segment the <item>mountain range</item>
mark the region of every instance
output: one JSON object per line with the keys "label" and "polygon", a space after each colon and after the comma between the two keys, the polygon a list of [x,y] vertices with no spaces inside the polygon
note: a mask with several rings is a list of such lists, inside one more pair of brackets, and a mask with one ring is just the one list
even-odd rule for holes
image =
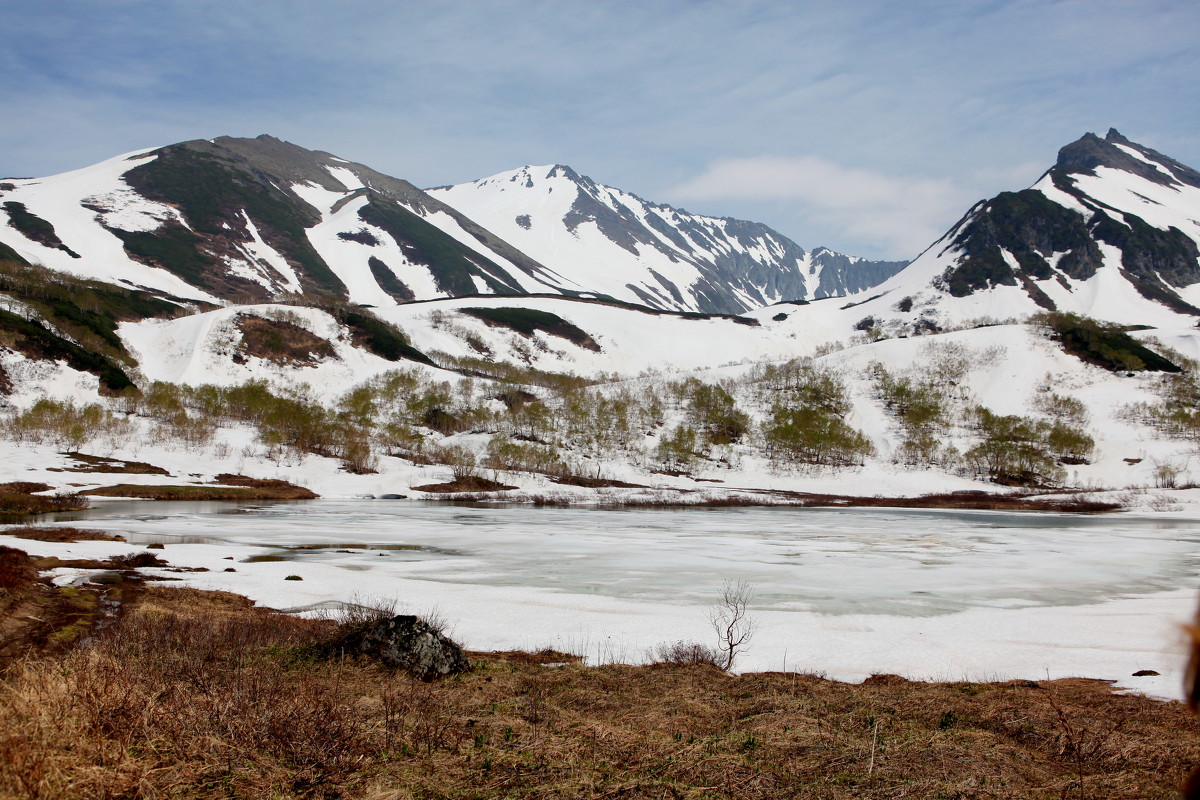
{"label": "mountain range", "polygon": [[[1154,329],[1189,352],[1200,301],[1200,173],[1111,131],[1103,139],[1090,133],[1061,149],[1057,161],[1033,186],[976,203],[948,232],[911,263],[872,262],[820,248],[807,251],[760,223],[695,215],[597,183],[565,166],[526,167],[461,185],[425,190],[350,161],[271,138],[197,140],[125,155],[49,178],[0,180],[0,256],[5,344],[35,359],[68,360],[114,391],[145,378],[198,382],[247,380],[254,364],[234,362],[245,319],[283,301],[291,315],[306,316],[310,334],[333,341],[335,356],[289,376],[315,382],[319,372],[336,372],[341,386],[409,358],[432,363],[426,352],[493,359],[567,372],[634,371],[661,365],[695,367],[749,358],[796,355],[870,331],[889,336],[910,336],[989,322],[1019,320],[1049,308]],[[584,331],[592,347],[536,331],[512,331],[463,308],[537,308]]]}
{"label": "mountain range", "polygon": [[92,167],[43,179],[5,181],[0,190],[8,225],[0,229],[0,240],[29,262],[74,275],[209,303],[267,301],[287,295],[333,298],[374,306],[479,294],[518,295],[541,293],[620,300],[664,310],[733,314],[774,302],[843,294],[870,286],[904,267],[904,262],[869,262],[820,248],[809,253],[763,224],[695,215],[603,186],[564,166],[528,167],[461,186],[426,191],[357,163],[265,136],[191,141],[117,157]]}

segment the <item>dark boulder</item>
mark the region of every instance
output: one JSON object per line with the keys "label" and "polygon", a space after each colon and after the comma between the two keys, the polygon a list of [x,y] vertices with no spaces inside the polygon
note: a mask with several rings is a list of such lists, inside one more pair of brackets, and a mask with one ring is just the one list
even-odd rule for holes
{"label": "dark boulder", "polygon": [[350,655],[363,655],[377,660],[388,666],[405,670],[415,677],[427,681],[468,671],[471,665],[462,650],[457,644],[417,616],[400,615],[354,626],[335,645],[336,649]]}

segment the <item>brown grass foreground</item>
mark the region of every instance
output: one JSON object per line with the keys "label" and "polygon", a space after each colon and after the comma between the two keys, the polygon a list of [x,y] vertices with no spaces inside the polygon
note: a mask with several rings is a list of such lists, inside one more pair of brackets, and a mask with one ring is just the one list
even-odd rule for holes
{"label": "brown grass foreground", "polygon": [[856,686],[805,675],[773,673],[730,676],[706,666],[585,667],[557,654],[472,654],[473,672],[438,684],[424,684],[368,663],[311,658],[312,646],[331,636],[333,625],[257,609],[238,596],[148,586],[90,646],[26,657],[8,664],[0,695],[0,796],[8,798],[174,798],[357,797],[385,800],[429,798],[1169,798],[1200,753],[1197,725],[1183,705],[1113,694],[1107,684],[1081,679],[1041,682],[923,684],[883,675]]}

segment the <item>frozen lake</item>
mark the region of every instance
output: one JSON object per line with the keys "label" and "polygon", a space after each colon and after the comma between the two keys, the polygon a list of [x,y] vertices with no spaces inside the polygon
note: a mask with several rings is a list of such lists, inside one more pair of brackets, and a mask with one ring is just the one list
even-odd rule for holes
{"label": "frozen lake", "polygon": [[[639,660],[654,644],[682,639],[712,640],[705,614],[726,579],[754,586],[753,613],[761,628],[738,669],[799,669],[854,680],[878,671],[941,679],[1082,675],[1112,679],[1149,693],[1177,697],[1183,658],[1179,626],[1193,614],[1200,564],[1200,524],[1192,520],[879,509],[781,509],[611,510],[449,506],[396,501],[322,500],[304,503],[253,505],[111,502],[71,519],[125,535],[132,545],[163,541],[170,563],[210,570],[182,575],[191,585],[235,591],[277,608],[308,608],[339,601],[394,599],[404,611],[441,613],[467,647],[482,649],[557,647],[597,659]],[[56,545],[5,540],[38,551],[125,552],[130,545],[91,543]],[[1157,669],[1161,677],[1132,678],[1138,669]]]}

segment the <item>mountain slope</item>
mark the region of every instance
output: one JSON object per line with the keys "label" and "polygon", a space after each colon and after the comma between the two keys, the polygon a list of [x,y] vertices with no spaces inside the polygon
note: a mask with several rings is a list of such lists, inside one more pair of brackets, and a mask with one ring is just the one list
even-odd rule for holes
{"label": "mountain slope", "polygon": [[559,290],[591,291],[657,308],[722,313],[737,313],[776,302],[845,294],[877,283],[904,267],[902,262],[868,262],[820,248],[810,253],[765,225],[741,220],[696,215],[600,184],[566,166],[528,166],[465,184],[430,189],[429,193],[474,219],[566,277]]}
{"label": "mountain slope", "polygon": [[1030,189],[1004,193],[974,206],[949,232],[898,275],[868,292],[881,298],[862,304],[862,313],[907,324],[956,325],[975,317],[1012,318],[1054,308],[1119,323],[1174,327],[1195,325],[1200,308],[1200,173],[1110,130],[1104,139],[1090,133],[1061,149],[1057,162]]}
{"label": "mountain slope", "polygon": [[542,266],[410,184],[354,163],[265,136],[252,139],[196,140],[119,157],[86,169],[42,179],[11,180],[0,184],[0,198],[9,224],[0,228],[0,240],[29,261],[72,274],[199,300],[260,301],[282,293],[340,296],[355,302],[384,305],[410,300],[478,293],[514,294],[546,290],[553,277]]}
{"label": "mountain slope", "polygon": [[[263,302],[285,295],[332,297],[374,306],[476,294],[517,295],[536,293],[611,297],[664,309],[734,313],[775,301],[845,293],[894,272],[900,264],[862,262],[822,250],[809,254],[764,225],[736,220],[698,217],[597,185],[565,168],[557,168],[565,182],[551,204],[567,201],[560,219],[552,226],[545,214],[478,215],[445,202],[462,192],[425,192],[410,183],[324,152],[310,150],[264,135],[253,139],[228,137],[189,141],[121,156],[84,169],[40,179],[14,179],[0,182],[0,240],[24,260],[68,274],[195,301]],[[503,222],[501,237],[492,229],[492,221]],[[529,253],[555,256],[551,263]]]}

